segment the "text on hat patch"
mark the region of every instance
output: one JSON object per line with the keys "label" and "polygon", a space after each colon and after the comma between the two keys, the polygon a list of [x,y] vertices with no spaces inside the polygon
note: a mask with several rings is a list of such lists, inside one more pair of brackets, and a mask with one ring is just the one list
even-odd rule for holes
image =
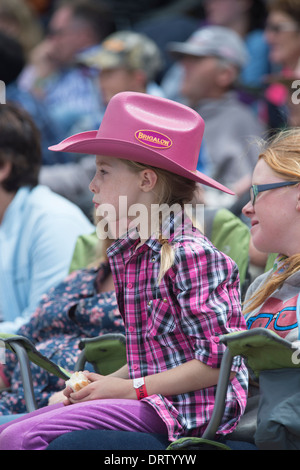
{"label": "text on hat patch", "polygon": [[140,142],[151,147],[162,149],[166,149],[172,146],[172,141],[170,138],[163,134],[159,132],[152,130],[139,130],[135,132],[135,138]]}

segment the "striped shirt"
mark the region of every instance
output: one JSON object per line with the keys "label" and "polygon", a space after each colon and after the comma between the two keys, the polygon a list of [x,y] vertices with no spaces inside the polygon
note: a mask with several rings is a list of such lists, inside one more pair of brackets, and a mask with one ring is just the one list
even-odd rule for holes
{"label": "striped shirt", "polygon": [[[225,347],[218,340],[219,335],[247,328],[241,313],[238,269],[231,259],[218,251],[204,235],[192,226],[191,222],[181,225],[182,213],[178,213],[173,222],[168,238],[175,252],[175,259],[173,265],[165,274],[160,284],[157,285],[160,262],[161,245],[155,236],[150,237],[145,243],[137,248],[138,240],[130,236],[130,232],[123,238],[119,239],[107,250],[114,279],[118,305],[125,324],[127,348],[127,359],[130,378],[138,378],[168,370],[188,361],[196,359],[213,368],[219,368]],[[170,441],[185,436],[201,436],[210,419],[214,404],[216,386],[174,396],[151,395],[143,399],[153,406],[167,426]],[[225,434],[233,431],[245,407],[247,391],[247,371],[240,358],[235,358],[233,366],[236,375],[229,385],[224,416],[218,433]]]}

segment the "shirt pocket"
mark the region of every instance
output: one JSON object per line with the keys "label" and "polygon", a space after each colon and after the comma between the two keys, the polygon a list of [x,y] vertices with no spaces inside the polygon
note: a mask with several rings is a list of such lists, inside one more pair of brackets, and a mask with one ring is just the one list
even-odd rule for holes
{"label": "shirt pocket", "polygon": [[174,318],[174,314],[172,306],[169,303],[168,299],[164,298],[154,299],[149,301],[147,305],[147,336],[157,340],[160,338],[167,336],[175,332],[176,328],[176,323]]}

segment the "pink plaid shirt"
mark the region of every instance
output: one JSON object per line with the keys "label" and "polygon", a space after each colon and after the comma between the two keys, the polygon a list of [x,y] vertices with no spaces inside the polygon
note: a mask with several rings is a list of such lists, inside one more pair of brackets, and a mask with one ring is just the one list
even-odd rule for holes
{"label": "pink plaid shirt", "polygon": [[[159,286],[157,284],[160,260],[161,245],[154,236],[136,250],[137,241],[128,234],[126,238],[120,238],[109,248],[108,253],[113,274],[119,308],[125,324],[127,347],[127,358],[130,377],[135,378],[146,376],[164,371],[196,358],[211,367],[219,368],[224,351],[224,346],[218,342],[218,336],[234,331],[247,329],[241,313],[238,270],[234,262],[215,248],[210,241],[189,223],[184,229],[173,221],[175,229],[169,238],[175,252],[175,262],[164,276]],[[153,395],[143,399],[153,406],[167,426],[170,441],[185,436],[201,436],[210,419],[214,404],[216,386],[175,396]],[[245,407],[247,392],[247,370],[239,357],[234,360],[233,370],[237,373],[228,388],[224,417],[218,432],[222,435],[233,431]],[[182,212],[175,217],[175,221],[181,220]]]}

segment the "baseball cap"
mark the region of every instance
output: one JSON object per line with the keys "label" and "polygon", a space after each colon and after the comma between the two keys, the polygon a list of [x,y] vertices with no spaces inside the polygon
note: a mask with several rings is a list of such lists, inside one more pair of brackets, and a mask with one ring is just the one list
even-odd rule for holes
{"label": "baseball cap", "polygon": [[95,48],[86,56],[81,55],[80,62],[91,67],[102,70],[121,67],[125,67],[132,70],[142,69],[146,73],[148,80],[154,79],[156,75],[160,70],[162,66],[162,57],[159,49],[153,40],[142,34],[129,31],[120,31],[110,35],[103,41],[101,45]]}
{"label": "baseball cap", "polygon": [[186,42],[170,42],[167,47],[170,53],[177,58],[179,58],[185,55],[190,55],[199,57],[214,56],[221,58],[241,68],[245,66],[248,60],[248,54],[244,42],[237,33],[228,28],[220,26],[207,26],[201,28],[194,32]]}

